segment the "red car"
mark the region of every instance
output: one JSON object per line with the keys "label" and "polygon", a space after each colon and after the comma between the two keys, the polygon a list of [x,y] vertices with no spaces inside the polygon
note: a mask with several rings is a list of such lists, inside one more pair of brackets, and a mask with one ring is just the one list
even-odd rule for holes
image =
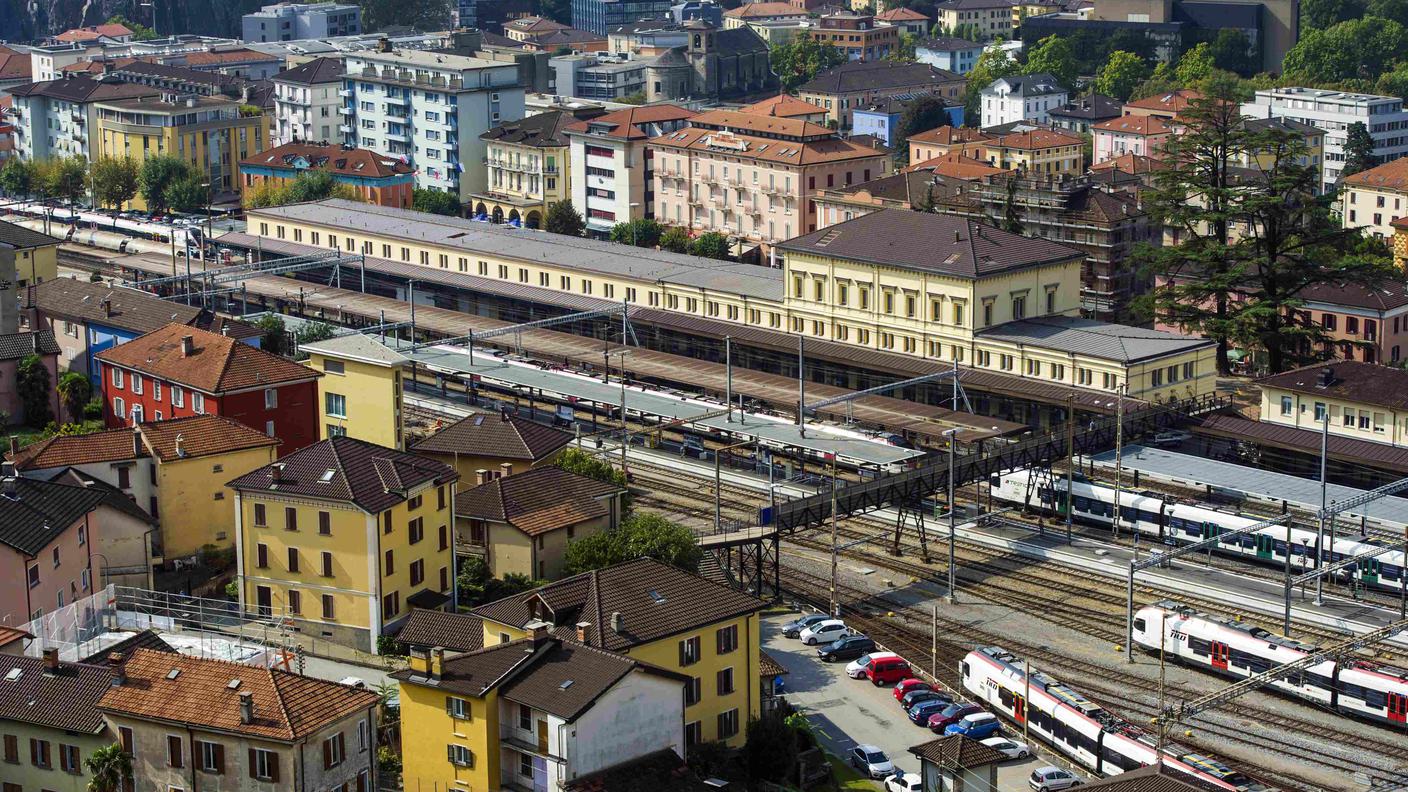
{"label": "red car", "polygon": [[941,735],[945,733],[946,726],[956,723],[964,717],[970,714],[985,712],[979,705],[956,702],[929,717],[927,724],[931,731]]}
{"label": "red car", "polygon": [[931,690],[933,686],[922,680],[915,678],[909,678],[899,681],[894,687],[893,694],[895,699],[899,701],[908,693],[915,690]]}
{"label": "red car", "polygon": [[911,678],[913,674],[908,663],[900,658],[883,658],[874,660],[865,667],[863,674],[868,679],[877,687],[886,684],[892,684],[907,678]]}

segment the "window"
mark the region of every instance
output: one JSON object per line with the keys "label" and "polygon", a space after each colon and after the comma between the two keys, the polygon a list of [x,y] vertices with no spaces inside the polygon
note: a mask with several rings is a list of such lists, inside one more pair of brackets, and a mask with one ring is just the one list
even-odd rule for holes
{"label": "window", "polygon": [[364,752],[368,749],[369,744],[368,735],[369,737],[368,721],[362,720],[357,723],[357,731],[358,747],[359,753]]}
{"label": "window", "polygon": [[521,730],[531,731],[533,727],[532,709],[528,706],[520,703],[518,709],[518,725]]}
{"label": "window", "polygon": [[736,649],[738,645],[738,629],[736,625],[731,626],[719,629],[716,633],[716,652],[721,655],[729,653]]}
{"label": "window", "polygon": [[737,708],[721,713],[717,716],[718,728],[717,738],[721,740],[735,736],[738,732],[739,724],[739,715]]}
{"label": "window", "polygon": [[50,752],[50,742],[45,740],[38,740],[31,737],[30,744],[31,764],[36,767],[45,768],[52,768]]}
{"label": "window", "polygon": [[256,566],[261,569],[268,568],[268,548],[266,544],[258,543],[256,546]]}
{"label": "window", "polygon": [[473,755],[469,748],[461,745],[449,744],[447,747],[447,758],[453,765],[470,768],[473,768]]}
{"label": "window", "polygon": [[346,399],[345,395],[330,392],[325,393],[325,413],[332,417],[343,418],[347,418],[346,407]]}
{"label": "window", "polygon": [[162,384],[160,380],[152,380],[152,390],[153,400],[160,403],[162,396]]}
{"label": "window", "polygon": [[467,720],[471,719],[471,708],[469,702],[464,699],[452,696],[446,696],[446,710],[448,715],[452,718],[462,720]]}
{"label": "window", "polygon": [[1321,402],[1315,402],[1314,409],[1315,420],[1319,422],[1324,420],[1326,412],[1326,404]]}
{"label": "window", "polygon": [[204,772],[215,774],[224,774],[224,755],[223,746],[217,743],[198,741],[200,761],[200,769]]}
{"label": "window", "polygon": [[119,397],[113,399],[113,413],[116,418],[125,420],[126,416],[125,404],[123,399]]}
{"label": "window", "polygon": [[701,724],[698,720],[685,725],[685,745],[688,747],[698,744],[702,741],[702,735]]}
{"label": "window", "polygon": [[346,760],[345,735],[340,732],[323,741],[322,749],[323,753],[323,766],[325,770],[338,766]]}
{"label": "window", "polygon": [[1288,396],[1282,396],[1280,401],[1281,403],[1281,415],[1286,416],[1292,415],[1293,405],[1292,397]]}
{"label": "window", "polygon": [[326,620],[331,620],[335,618],[334,597],[325,593],[322,597],[322,618]]}
{"label": "window", "polygon": [[285,526],[287,531],[297,531],[297,512],[295,507],[285,507]]}
{"label": "window", "polygon": [[424,529],[423,526],[423,518],[417,517],[408,524],[409,543],[413,545],[418,543],[423,540]]}
{"label": "window", "polygon": [[319,528],[318,533],[321,535],[330,535],[331,531],[330,526],[330,516],[329,512],[323,511],[318,511],[318,518]]}
{"label": "window", "polygon": [[288,572],[295,572],[295,573],[299,571],[299,557],[297,549],[291,547],[287,549]]}
{"label": "window", "polygon": [[279,770],[277,754],[271,751],[251,748],[249,754],[250,776],[256,780],[279,781]]}
{"label": "window", "polygon": [[184,407],[184,391],[181,387],[173,385],[171,389],[171,399],[173,406],[180,407]]}
{"label": "window", "polygon": [[199,414],[204,414],[205,408],[204,394],[196,392],[192,394],[192,409]]}
{"label": "window", "polygon": [[18,738],[14,735],[6,734],[3,739],[3,761],[12,764],[19,764]]}
{"label": "window", "polygon": [[717,694],[721,696],[731,694],[734,690],[733,668],[729,667],[721,670],[716,674],[717,690]]}
{"label": "window", "polygon": [[679,641],[679,665],[684,666],[692,665],[701,659],[701,642],[698,636]]}
{"label": "window", "polygon": [[[446,525],[440,525],[438,531],[439,546],[438,549],[442,551],[448,549],[448,529]],[[571,531],[573,527],[569,526],[568,530]],[[571,538],[570,533],[569,534],[569,538]]]}
{"label": "window", "polygon": [[421,495],[417,495],[409,498],[407,505],[409,511],[413,511],[419,509],[423,501]]}
{"label": "window", "polygon": [[183,742],[182,737],[175,735],[167,735],[167,763],[170,768],[180,768],[184,767],[184,761]]}
{"label": "window", "polygon": [[321,556],[321,575],[324,577],[333,577],[333,561],[331,552],[326,551],[322,551]]}
{"label": "window", "polygon": [[1012,297],[1012,316],[1014,320],[1019,320],[1025,317],[1025,296]]}
{"label": "window", "polygon": [[343,361],[329,360],[324,360],[324,369],[325,373],[330,374],[342,375],[345,374],[345,365]]}
{"label": "window", "polygon": [[119,389],[123,388],[124,381],[123,370],[116,368],[111,368],[111,380],[113,387]]}
{"label": "window", "polygon": [[410,582],[413,587],[424,581],[424,560],[417,560],[409,566]]}
{"label": "window", "polygon": [[59,744],[59,753],[60,769],[65,772],[73,774],[78,774],[82,772],[82,762],[79,747],[71,745]]}
{"label": "window", "polygon": [[288,590],[287,595],[288,611],[293,614],[302,614],[301,603],[301,593],[296,590]]}
{"label": "window", "polygon": [[265,505],[261,503],[255,503],[253,506],[253,524],[257,527],[267,527],[266,510]]}
{"label": "window", "polygon": [[394,550],[389,549],[384,552],[384,575],[390,577],[394,572]]}

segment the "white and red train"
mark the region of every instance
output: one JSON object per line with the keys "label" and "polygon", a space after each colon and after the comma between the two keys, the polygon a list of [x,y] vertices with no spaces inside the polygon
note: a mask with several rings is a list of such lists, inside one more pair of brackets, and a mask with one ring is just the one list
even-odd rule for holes
{"label": "white and red train", "polygon": [[[1161,645],[1165,654],[1188,664],[1234,678],[1245,678],[1300,659],[1314,652],[1316,648],[1250,625],[1201,613],[1168,600],[1141,608],[1135,615],[1133,630],[1134,642],[1143,648],[1157,652]],[[1364,718],[1401,730],[1408,730],[1408,669],[1356,660],[1326,660],[1268,684],[1274,690],[1350,715]]]}
{"label": "white and red train", "polygon": [[[1100,776],[1112,776],[1155,763],[1159,755],[1155,738],[1084,697],[1079,692],[1035,670],[1027,680],[1020,658],[998,647],[986,647],[969,652],[959,667],[963,687],[981,702],[1021,726],[1076,763]],[[1186,773],[1215,788],[1240,792],[1265,792],[1269,788],[1214,759],[1165,744],[1162,760],[1164,765]]]}

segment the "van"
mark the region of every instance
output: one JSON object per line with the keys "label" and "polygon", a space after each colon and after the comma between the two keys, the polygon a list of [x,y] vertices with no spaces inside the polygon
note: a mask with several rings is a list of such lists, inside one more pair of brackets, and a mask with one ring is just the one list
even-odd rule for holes
{"label": "van", "polygon": [[958,734],[974,740],[981,740],[992,736],[997,733],[1000,728],[1000,723],[994,714],[983,712],[970,714],[947,726],[944,731],[945,735]]}
{"label": "van", "polygon": [[876,659],[867,666],[864,673],[867,678],[877,687],[888,684],[893,684],[913,676],[912,670],[907,662],[900,657]]}

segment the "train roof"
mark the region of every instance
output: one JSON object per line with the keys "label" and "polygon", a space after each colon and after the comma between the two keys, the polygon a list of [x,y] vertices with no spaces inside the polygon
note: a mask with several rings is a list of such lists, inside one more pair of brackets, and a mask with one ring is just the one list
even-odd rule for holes
{"label": "train roof", "polygon": [[1185,618],[1196,618],[1215,625],[1239,632],[1263,642],[1307,653],[1315,651],[1317,647],[1297,641],[1289,637],[1271,632],[1257,626],[1225,617],[1209,614],[1171,600],[1163,600],[1148,607],[1157,607],[1176,613]]}

